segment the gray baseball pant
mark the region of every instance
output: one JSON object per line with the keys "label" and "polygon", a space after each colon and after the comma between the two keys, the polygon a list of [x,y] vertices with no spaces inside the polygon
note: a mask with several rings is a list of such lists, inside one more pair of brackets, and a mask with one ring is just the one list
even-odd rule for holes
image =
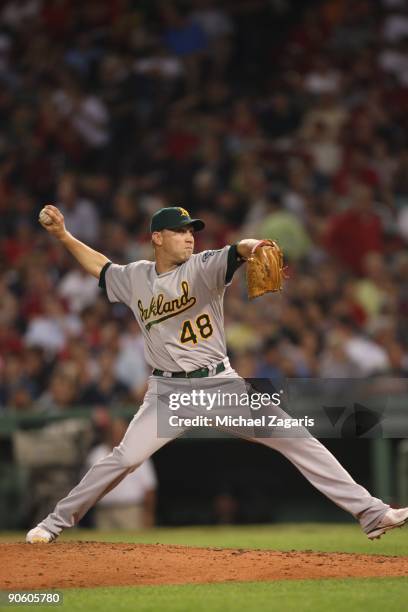
{"label": "gray baseball pant", "polygon": [[[150,376],[147,391],[142,405],[130,424],[120,444],[107,456],[92,466],[79,483],[67,496],[59,501],[53,511],[39,524],[57,536],[63,529],[75,526],[91,507],[96,503],[157,450],[181,434],[183,430],[175,430],[173,437],[157,438],[157,404],[158,400],[157,383],[163,380]],[[349,474],[322,444],[305,430],[305,434],[300,437],[267,437],[263,438],[242,436],[251,441],[261,443],[282,453],[305,477],[316,488],[340,507],[350,513],[359,520],[363,530],[367,533],[375,527],[390,507],[372,495],[363,487],[355,482]],[[225,371],[210,378],[239,377],[226,360],[227,366]],[[288,416],[281,410],[277,409],[278,416]],[[229,433],[238,434],[232,428]]]}

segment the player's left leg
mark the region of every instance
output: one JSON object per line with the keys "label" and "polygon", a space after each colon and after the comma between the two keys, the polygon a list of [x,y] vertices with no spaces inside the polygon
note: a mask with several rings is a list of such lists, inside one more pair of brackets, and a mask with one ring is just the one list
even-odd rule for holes
{"label": "player's left leg", "polygon": [[378,538],[390,529],[404,525],[408,520],[408,508],[395,510],[379,499],[374,497],[363,487],[354,481],[350,475],[326,447],[315,438],[309,434],[302,437],[287,438],[289,437],[253,438],[252,441],[263,444],[278,451],[290,460],[309,481],[315,487],[340,507],[349,512],[359,521],[363,530],[370,539]]}
{"label": "player's left leg", "polygon": [[378,523],[389,509],[389,505],[374,497],[363,487],[355,482],[351,476],[327,448],[319,441],[310,434],[303,437],[283,437],[253,438],[252,441],[260,443],[276,450],[285,456],[307,479],[311,484],[340,507],[349,512],[360,521],[363,530],[367,533]]}
{"label": "player's left leg", "polygon": [[[306,428],[299,428],[294,434],[290,434],[284,429],[274,428],[273,433],[269,431],[265,435],[265,430],[256,432],[244,427],[244,429],[230,428],[225,428],[231,434],[269,447],[283,454],[305,477],[313,486],[339,506],[350,513],[359,521],[362,528],[370,539],[378,538],[385,532],[408,522],[408,508],[395,510],[381,500],[373,496],[362,486],[358,484],[324,445],[310,434]],[[280,407],[272,405],[265,407],[266,415],[273,414],[282,419],[289,417]],[[224,372],[214,378],[237,379],[237,384],[243,379],[229,366]],[[247,417],[257,417],[249,411]]]}

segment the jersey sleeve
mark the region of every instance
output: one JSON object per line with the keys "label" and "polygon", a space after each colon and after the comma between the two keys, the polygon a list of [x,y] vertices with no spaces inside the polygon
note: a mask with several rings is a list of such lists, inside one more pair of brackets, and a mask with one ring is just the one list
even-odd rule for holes
{"label": "jersey sleeve", "polygon": [[132,294],[131,276],[132,264],[124,265],[113,264],[112,262],[108,262],[101,271],[99,282],[99,286],[104,290],[110,302],[120,302],[130,306]]}
{"label": "jersey sleeve", "polygon": [[236,244],[217,250],[211,250],[202,252],[197,255],[197,263],[200,276],[203,280],[209,289],[221,291],[231,283],[234,273],[245,261],[238,253]]}

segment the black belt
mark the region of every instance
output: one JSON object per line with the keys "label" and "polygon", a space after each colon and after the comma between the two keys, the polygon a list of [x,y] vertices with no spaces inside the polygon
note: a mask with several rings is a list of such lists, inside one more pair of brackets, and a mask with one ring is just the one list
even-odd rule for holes
{"label": "black belt", "polygon": [[210,373],[217,374],[224,371],[226,369],[224,364],[225,363],[221,362],[216,365],[215,369],[213,368],[204,367],[190,372],[183,372],[185,371],[178,372],[174,372],[168,373],[158,369],[153,369],[153,376],[158,376],[172,378],[196,378],[209,377]]}

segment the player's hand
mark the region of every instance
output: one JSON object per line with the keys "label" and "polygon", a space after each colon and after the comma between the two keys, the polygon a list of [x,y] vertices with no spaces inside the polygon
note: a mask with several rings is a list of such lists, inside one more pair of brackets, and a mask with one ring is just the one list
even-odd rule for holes
{"label": "player's hand", "polygon": [[[58,208],[52,205],[46,205],[42,210],[39,217],[39,222],[42,226],[46,230],[57,238],[60,239],[64,237],[67,233],[65,226],[64,219],[63,215]],[[42,213],[46,213],[45,215]]]}

